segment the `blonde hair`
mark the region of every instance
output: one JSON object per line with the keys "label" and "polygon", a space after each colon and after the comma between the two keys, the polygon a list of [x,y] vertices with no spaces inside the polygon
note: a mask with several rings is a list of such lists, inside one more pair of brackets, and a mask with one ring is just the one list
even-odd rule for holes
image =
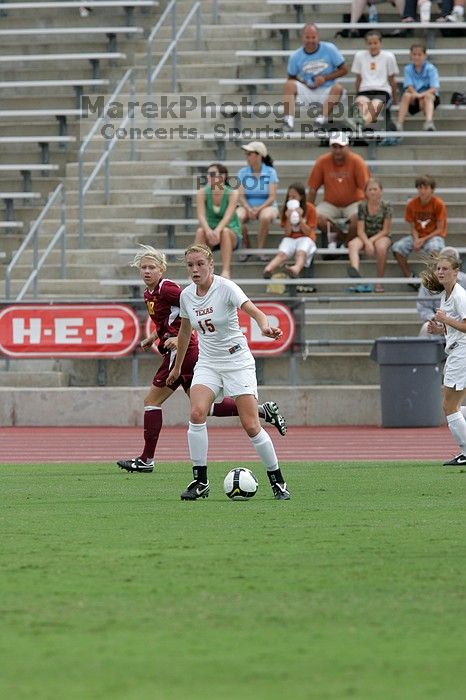
{"label": "blonde hair", "polygon": [[209,262],[214,262],[213,257],[212,250],[206,245],[201,243],[193,244],[186,249],[184,254],[186,259],[187,255],[191,253],[198,253],[202,254],[206,257]]}
{"label": "blonde hair", "polygon": [[139,269],[141,266],[141,260],[146,257],[153,259],[157,266],[164,272],[165,272],[167,268],[166,255],[160,251],[149,245],[139,244],[141,249],[135,255],[133,261],[129,264],[133,267],[137,267]]}
{"label": "blonde hair", "polygon": [[457,252],[450,249],[446,252],[443,250],[438,253],[433,253],[430,258],[426,263],[426,268],[419,275],[422,281],[423,286],[432,294],[442,292],[444,288],[437,278],[436,269],[439,261],[444,260],[450,263],[452,267],[452,269],[457,271],[461,268],[461,263]]}

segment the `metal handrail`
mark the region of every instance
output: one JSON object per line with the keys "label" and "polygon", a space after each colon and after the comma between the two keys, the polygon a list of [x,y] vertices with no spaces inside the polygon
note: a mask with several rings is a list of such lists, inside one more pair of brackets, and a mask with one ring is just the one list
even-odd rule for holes
{"label": "metal handrail", "polygon": [[131,152],[130,159],[134,162],[136,155],[136,145],[134,137],[134,109],[130,109],[126,115],[114,129],[115,135],[110,139],[104,137],[104,152],[98,160],[89,176],[85,180],[84,173],[84,155],[91,141],[99,128],[103,131],[108,121],[108,111],[129,80],[130,85],[131,103],[135,103],[135,87],[134,68],[126,71],[104,107],[102,115],[98,118],[80,147],[78,167],[79,187],[78,202],[79,212],[79,244],[82,249],[85,242],[84,221],[85,196],[102,166],[105,165],[105,203],[109,203],[110,187],[110,172],[109,168],[111,152],[119,140],[116,135],[117,129],[123,129],[130,120],[132,124],[130,131]]}
{"label": "metal handrail", "polygon": [[[22,299],[28,290],[32,281],[34,283],[33,290],[33,296],[35,300],[38,295],[38,274],[48,256],[60,239],[61,241],[61,277],[65,278],[66,268],[65,256],[66,248],[66,198],[65,185],[60,183],[50,197],[47,203],[38,217],[31,226],[30,230],[13,257],[6,270],[5,283],[5,295],[7,300],[10,300],[11,292],[11,274],[22,254],[32,241],[33,245],[33,254],[32,271],[15,299],[18,301]],[[38,238],[40,231],[40,227],[49,211],[58,199],[60,199],[60,225],[42,256],[39,259],[39,243]]]}
{"label": "metal handrail", "polygon": [[[147,100],[148,104],[152,104],[153,92],[153,84],[170,56],[172,57],[172,69],[171,74],[172,90],[176,92],[177,74],[177,44],[190,22],[192,17],[196,14],[196,41],[197,49],[200,50],[201,46],[201,4],[199,1],[194,4],[186,16],[180,28],[176,31],[176,0],[172,0],[151,33],[147,41]],[[153,48],[153,43],[166,18],[171,13],[172,19],[172,39],[159,61],[154,70],[153,68],[152,54]],[[151,110],[149,110],[147,120],[148,128],[152,128],[152,119]]]}

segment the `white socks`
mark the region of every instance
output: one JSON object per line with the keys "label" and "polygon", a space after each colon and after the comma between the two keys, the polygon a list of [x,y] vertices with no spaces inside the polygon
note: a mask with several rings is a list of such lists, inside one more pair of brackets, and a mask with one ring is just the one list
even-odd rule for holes
{"label": "white socks", "polygon": [[206,423],[200,424],[192,424],[190,421],[187,436],[190,456],[193,466],[203,466],[207,465],[208,439],[207,427]]}
{"label": "white socks", "polygon": [[278,467],[278,462],[274,447],[271,439],[267,432],[262,427],[260,431],[256,436],[249,438],[252,444],[260,458],[266,467],[268,471],[275,471]]}
{"label": "white socks", "polygon": [[447,416],[447,421],[449,429],[453,437],[461,449],[463,454],[466,454],[466,420],[463,414],[463,410],[466,406],[461,408],[463,409],[455,413],[451,414]]}

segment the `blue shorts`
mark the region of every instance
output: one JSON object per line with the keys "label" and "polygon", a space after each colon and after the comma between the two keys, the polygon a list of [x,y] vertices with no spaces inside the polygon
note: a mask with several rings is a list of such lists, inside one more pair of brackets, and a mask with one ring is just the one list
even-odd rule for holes
{"label": "blue shorts", "polygon": [[[392,248],[392,253],[398,253],[404,257],[408,257],[413,251],[413,236],[408,235],[393,243]],[[441,236],[435,236],[426,241],[421,250],[426,253],[439,252],[445,247],[445,239]]]}

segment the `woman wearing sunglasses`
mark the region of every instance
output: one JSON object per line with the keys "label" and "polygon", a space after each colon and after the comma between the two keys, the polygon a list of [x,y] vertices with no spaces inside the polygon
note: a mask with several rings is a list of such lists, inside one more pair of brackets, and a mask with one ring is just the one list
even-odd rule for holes
{"label": "woman wearing sunglasses", "polygon": [[213,163],[207,168],[208,184],[197,192],[197,209],[199,226],[196,232],[195,243],[202,243],[206,245],[213,251],[219,249],[221,258],[222,266],[221,276],[230,279],[230,273],[232,252],[241,245],[241,226],[236,211],[238,203],[238,190],[231,189],[227,183],[228,175],[227,167],[219,163]]}

